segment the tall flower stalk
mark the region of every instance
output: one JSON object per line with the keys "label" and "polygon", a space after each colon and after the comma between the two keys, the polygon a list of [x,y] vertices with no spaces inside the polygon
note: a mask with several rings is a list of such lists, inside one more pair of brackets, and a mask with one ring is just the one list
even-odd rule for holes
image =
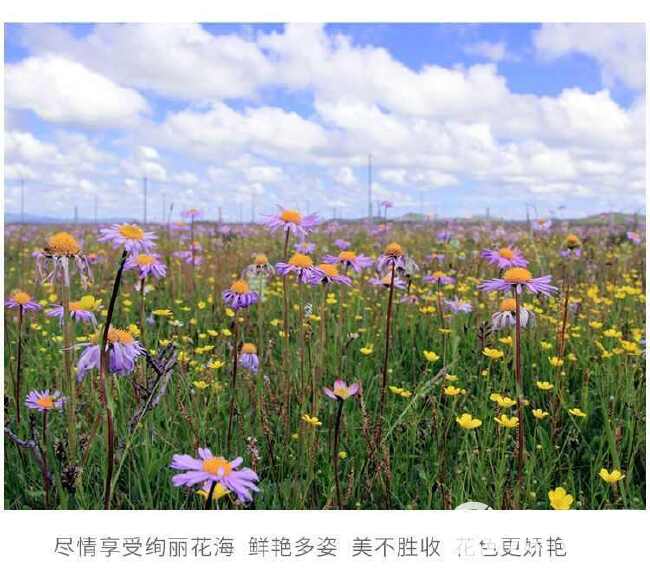
{"label": "tall flower stalk", "polygon": [[72,319],[70,313],[70,279],[68,257],[61,258],[63,271],[62,290],[63,315],[64,361],[64,370],[65,382],[63,390],[68,393],[68,399],[65,408],[67,426],[68,444],[68,448],[69,454],[73,462],[76,458],[77,452],[76,419],[76,414],[77,392],[73,371],[72,356],[73,343],[72,332]]}

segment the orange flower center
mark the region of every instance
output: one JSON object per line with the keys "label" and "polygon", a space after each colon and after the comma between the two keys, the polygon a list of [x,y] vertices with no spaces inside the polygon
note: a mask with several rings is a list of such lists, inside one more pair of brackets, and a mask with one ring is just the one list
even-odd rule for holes
{"label": "orange flower center", "polygon": [[299,212],[295,210],[291,210],[287,209],[282,211],[280,215],[280,219],[287,223],[300,224],[302,220],[302,216]]}
{"label": "orange flower center", "polygon": [[442,278],[446,276],[446,274],[442,271],[436,271],[431,275],[435,278]]}
{"label": "orange flower center", "polygon": [[507,298],[503,300],[502,300],[500,304],[500,311],[510,311],[512,312],[516,310],[516,302],[514,298]]}
{"label": "orange flower center", "polygon": [[24,305],[29,302],[30,302],[32,298],[31,297],[28,293],[18,290],[16,291],[15,291],[13,295],[13,299],[16,303],[20,305]]}
{"label": "orange flower center", "polygon": [[514,258],[514,252],[508,247],[502,247],[504,248],[500,248],[498,252],[501,257],[506,259],[511,260]]}
{"label": "orange flower center", "polygon": [[257,352],[256,345],[252,343],[243,343],[243,344],[241,348],[241,352],[247,354],[256,354]]}
{"label": "orange flower center", "polygon": [[268,259],[266,255],[262,254],[259,254],[255,256],[255,258],[254,263],[259,266],[260,265],[264,265],[268,264]]}
{"label": "orange flower center", "polygon": [[580,239],[574,234],[569,234],[566,238],[566,244],[568,248],[575,248],[580,246]]}
{"label": "orange flower center", "polygon": [[127,239],[132,240],[141,241],[144,237],[144,232],[141,228],[136,225],[130,224],[124,224],[120,225],[118,231],[121,236]]}
{"label": "orange flower center", "polygon": [[234,293],[239,294],[247,294],[250,290],[249,286],[247,282],[243,280],[235,280],[231,285],[231,289]]}
{"label": "orange flower center", "polygon": [[319,264],[319,268],[329,277],[335,277],[339,275],[336,265],[323,263],[324,264]]}
{"label": "orange flower center", "polygon": [[339,255],[339,259],[343,261],[351,261],[355,259],[357,254],[353,251],[341,251]]}
{"label": "orange flower center", "polygon": [[519,284],[527,282],[531,280],[532,276],[531,272],[526,269],[519,267],[511,268],[505,271],[503,278],[507,282],[515,284]]}
{"label": "orange flower center", "polygon": [[78,254],[80,251],[80,247],[76,239],[68,232],[59,232],[47,238],[47,243],[46,252],[60,256],[70,256]]}
{"label": "orange flower center", "polygon": [[40,407],[44,409],[49,410],[53,408],[54,406],[54,401],[52,397],[48,395],[42,397],[37,400],[36,399],[36,404]]}
{"label": "orange flower center", "polygon": [[116,343],[129,344],[135,341],[133,337],[128,331],[117,328],[111,327],[108,332],[108,341],[111,343]]}
{"label": "orange flower center", "polygon": [[387,245],[384,251],[384,255],[394,257],[403,256],[403,252],[401,247],[398,243],[394,242]]}
{"label": "orange flower center", "polygon": [[309,268],[313,266],[313,262],[311,257],[298,253],[294,253],[288,262],[293,265],[304,269]]}
{"label": "orange flower center", "polygon": [[155,261],[155,259],[152,255],[140,254],[136,257],[136,264],[139,266],[149,266],[153,264]]}
{"label": "orange flower center", "polygon": [[80,302],[70,302],[68,305],[69,312],[70,311],[77,311],[81,309],[81,305]]}
{"label": "orange flower center", "polygon": [[203,461],[202,470],[212,475],[217,475],[221,472],[223,476],[229,476],[232,471],[232,467],[229,462],[222,457],[211,457]]}

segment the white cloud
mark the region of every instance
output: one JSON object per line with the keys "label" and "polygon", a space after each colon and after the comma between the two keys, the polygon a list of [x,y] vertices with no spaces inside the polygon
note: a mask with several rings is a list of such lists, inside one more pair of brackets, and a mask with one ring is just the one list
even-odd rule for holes
{"label": "white cloud", "polygon": [[347,188],[353,187],[357,185],[358,181],[352,169],[352,168],[346,166],[338,169],[335,173],[333,177],[336,182],[341,185]]}
{"label": "white cloud", "polygon": [[46,55],[37,57],[30,57],[18,63],[5,66],[5,86],[6,104],[10,107],[31,110],[44,119],[52,122],[73,123],[97,127],[127,126],[137,120],[140,114],[148,111],[148,105],[144,98],[134,90],[121,87],[105,77],[76,62],[57,55]]}
{"label": "white cloud", "polygon": [[507,53],[505,42],[489,42],[485,41],[483,42],[478,42],[465,46],[464,51],[468,54],[490,60],[490,61],[499,62],[506,59]]}
{"label": "white cloud", "polygon": [[642,90],[645,84],[645,30],[643,24],[543,24],[540,30],[535,33],[533,38],[535,46],[541,56],[552,59],[574,52],[580,53],[595,58],[601,66],[604,84],[610,85],[618,81],[631,88]]}

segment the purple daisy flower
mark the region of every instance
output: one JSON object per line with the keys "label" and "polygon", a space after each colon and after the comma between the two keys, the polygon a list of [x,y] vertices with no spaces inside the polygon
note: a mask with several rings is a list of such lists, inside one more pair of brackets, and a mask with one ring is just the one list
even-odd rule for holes
{"label": "purple daisy flower", "polygon": [[143,252],[148,252],[155,247],[154,241],[157,237],[154,233],[145,231],[135,224],[114,224],[110,228],[100,229],[101,235],[98,242],[111,242],[114,249],[115,248],[123,247],[130,254],[137,254]]}
{"label": "purple daisy flower", "polygon": [[312,283],[313,285],[334,283],[351,286],[352,282],[351,278],[348,277],[339,273],[336,264],[323,263],[318,265],[321,274],[315,274]]}
{"label": "purple daisy flower", "polygon": [[306,241],[301,242],[294,245],[294,250],[299,253],[308,255],[314,252],[317,246],[313,243],[310,243]]}
{"label": "purple daisy flower", "polygon": [[236,310],[247,308],[258,302],[259,296],[257,292],[251,291],[248,283],[244,280],[237,280],[232,283],[230,287],[222,293],[222,298],[227,305]]}
{"label": "purple daisy flower", "polygon": [[339,264],[346,269],[351,268],[358,273],[362,272],[365,268],[369,268],[373,264],[373,260],[370,257],[358,254],[354,251],[346,250],[342,250],[338,256],[326,255],[323,258],[324,262],[330,264]]}
{"label": "purple daisy flower", "polygon": [[516,267],[505,271],[502,278],[491,279],[479,284],[478,289],[489,292],[496,291],[510,291],[514,288],[517,294],[521,294],[524,288],[534,294],[552,295],[558,289],[550,284],[551,276],[549,275],[533,278],[531,273],[526,268]]}
{"label": "purple daisy flower", "polygon": [[386,246],[384,252],[377,260],[377,270],[380,272],[384,272],[385,270],[394,266],[397,269],[404,269],[406,268],[404,252],[399,244],[394,242]]}
{"label": "purple daisy flower", "polygon": [[315,278],[323,276],[322,270],[315,266],[313,264],[311,257],[296,252],[287,262],[278,262],[276,265],[276,271],[281,276],[285,276],[292,273],[296,274],[298,281],[304,284],[311,284]]}
{"label": "purple daisy flower", "polygon": [[273,232],[281,228],[284,232],[289,231],[295,236],[303,238],[318,224],[318,218],[316,214],[312,214],[304,216],[296,210],[286,209],[279,207],[280,212],[274,215],[268,215],[265,225]]}
{"label": "purple daisy flower", "polygon": [[436,271],[429,275],[428,275],[423,278],[424,282],[432,284],[449,285],[455,282],[454,278],[441,271]]}
{"label": "purple daisy flower", "polygon": [[325,395],[333,400],[345,400],[356,395],[360,391],[360,387],[359,383],[353,383],[348,386],[346,382],[341,379],[336,379],[332,389],[325,387],[323,389]]}
{"label": "purple daisy flower", "polygon": [[55,391],[50,394],[49,389],[42,391],[32,390],[27,396],[25,400],[25,404],[27,408],[41,412],[48,412],[54,410],[58,410],[62,409],[65,401],[65,399],[59,391]]}
{"label": "purple daisy flower", "polygon": [[76,267],[81,279],[82,286],[85,288],[92,277],[90,266],[86,257],[81,251],[81,247],[76,239],[72,234],[62,231],[48,237],[47,244],[43,250],[35,253],[37,269],[41,278],[45,282],[52,282],[61,274],[66,287],[70,285],[70,271]]}
{"label": "purple daisy flower", "polygon": [[158,254],[141,254],[132,255],[127,258],[124,266],[125,270],[137,270],[139,274],[139,279],[145,279],[152,275],[157,281],[165,277],[168,269]]}
{"label": "purple daisy flower", "polygon": [[549,231],[552,225],[552,221],[545,219],[539,219],[532,222],[532,227],[534,231],[541,232],[545,233]]}
{"label": "purple daisy flower", "polygon": [[[79,302],[70,302],[69,309],[70,316],[77,322],[92,323],[95,327],[97,324],[96,316],[92,310],[84,309],[81,305],[81,301]],[[58,317],[60,325],[63,325],[64,317],[64,309],[63,305],[53,305],[53,308],[47,311],[46,315],[50,317]]]}
{"label": "purple daisy flower", "polygon": [[334,242],[335,246],[336,246],[342,251],[348,250],[351,245],[351,243],[343,239],[336,239]]}
{"label": "purple daisy flower", "polygon": [[641,242],[641,236],[639,233],[632,231],[627,231],[626,235],[628,239],[629,240],[636,245],[639,245]]}
{"label": "purple daisy flower", "polygon": [[[390,288],[391,275],[390,273],[381,278],[375,277],[369,279],[368,283],[373,286],[379,287]],[[393,283],[393,287],[397,289],[405,289],[407,286],[405,281],[395,275]]]}
{"label": "purple daisy flower", "polygon": [[456,298],[453,300],[443,300],[451,312],[455,313],[471,313],[473,309],[472,304]]}
{"label": "purple daisy flower", "polygon": [[500,269],[505,269],[513,267],[525,267],[528,265],[528,261],[524,258],[523,253],[518,248],[507,246],[509,247],[503,247],[497,250],[491,249],[482,250],[481,257],[487,260],[490,264],[494,264]]}
{"label": "purple daisy flower", "polygon": [[251,343],[243,343],[240,351],[239,362],[242,366],[244,368],[250,371],[254,374],[258,372],[259,368],[259,359],[257,355],[257,350],[255,345]]}
{"label": "purple daisy flower", "polygon": [[191,208],[180,213],[183,218],[189,218],[187,219],[195,220],[202,216],[203,216],[203,211],[193,208]]}
{"label": "purple daisy flower", "polygon": [[5,308],[12,309],[20,309],[24,312],[29,311],[37,311],[41,309],[41,306],[33,300],[31,295],[21,290],[14,290],[5,302]]}
{"label": "purple daisy flower", "polygon": [[220,483],[225,487],[236,494],[239,500],[243,502],[252,501],[252,493],[259,490],[256,484],[259,480],[257,474],[250,468],[238,469],[244,461],[240,456],[230,462],[221,456],[215,457],[208,448],[198,448],[198,459],[186,454],[185,455],[175,454],[172,459],[170,466],[174,470],[185,470],[185,472],[172,476],[172,483],[175,487],[184,486],[190,487],[199,484],[203,485],[206,481]]}
{"label": "purple daisy flower", "polygon": [[[133,372],[136,359],[143,354],[145,350],[139,342],[135,340],[131,334],[124,330],[111,326],[108,332],[109,372],[117,375],[124,376]],[[96,343],[88,344],[81,355],[77,364],[77,379],[79,383],[83,380],[90,369],[99,369],[100,363],[100,345]]]}

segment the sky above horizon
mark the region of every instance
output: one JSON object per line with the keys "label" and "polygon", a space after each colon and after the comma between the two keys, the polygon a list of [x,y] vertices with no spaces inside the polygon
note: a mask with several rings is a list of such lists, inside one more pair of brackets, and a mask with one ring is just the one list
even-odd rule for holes
{"label": "sky above horizon", "polygon": [[220,207],[225,220],[251,220],[282,206],[349,218],[367,215],[367,156],[373,161],[373,200],[393,202],[392,216],[414,211],[447,218],[489,213],[506,218],[524,218],[528,206],[532,215],[576,217],[612,210],[632,213],[645,207],[645,32],[642,24],[264,24],[260,25],[216,24],[9,24],[5,26],[5,211],[19,212],[21,179],[25,189],[25,210],[28,214],[69,217],[76,205],[80,217],[93,218],[95,203],[99,217],[142,217],[142,178],[148,177],[149,220],[160,220],[163,207],[173,204],[175,216],[189,207],[198,207],[214,220]]}

